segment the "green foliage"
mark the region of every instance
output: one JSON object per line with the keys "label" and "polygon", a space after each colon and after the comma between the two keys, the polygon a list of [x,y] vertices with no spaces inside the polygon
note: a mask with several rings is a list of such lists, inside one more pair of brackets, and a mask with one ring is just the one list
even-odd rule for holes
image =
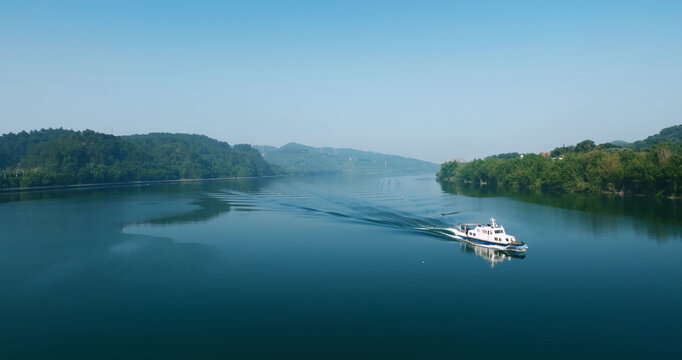
{"label": "green foliage", "polygon": [[[595,143],[591,140],[585,140],[573,146],[566,146],[558,147],[551,151],[550,156],[553,157],[559,157],[571,153],[583,153],[591,151],[596,148]],[[611,145],[616,146],[611,144],[604,146],[608,147]]]}
{"label": "green foliage", "polygon": [[0,136],[0,163],[4,172],[0,178],[0,188],[138,181],[213,178],[220,177],[273,175],[282,172],[266,163],[257,151],[248,145],[238,145],[231,147],[226,143],[198,135],[160,133],[120,137],[98,133],[90,130],[74,131],[59,129],[42,130]]}
{"label": "green foliage", "polygon": [[453,161],[443,163],[440,168],[436,175],[438,179],[449,179],[447,180],[453,179],[455,179],[451,177],[456,173],[457,168],[459,164],[457,161],[453,160]]}
{"label": "green foliage", "polygon": [[516,152],[511,152],[513,153],[506,153],[495,155],[490,156],[490,158],[508,159],[519,158],[520,156],[520,154]]}
{"label": "green foliage", "polygon": [[[512,190],[520,190],[585,193],[625,193],[655,196],[678,197],[682,196],[682,146],[671,143],[658,143],[645,150],[637,150],[612,146],[603,146],[595,147],[592,141],[586,140],[572,147],[556,148],[551,157],[530,154],[517,158],[489,157],[483,160],[476,160],[466,163],[445,162],[437,175],[440,181],[455,181],[490,185]],[[562,157],[553,157],[556,153]]]}
{"label": "green foliage", "polygon": [[617,148],[621,147],[623,147],[614,143],[603,143],[596,146],[596,149],[601,150]]}
{"label": "green foliage", "polygon": [[586,152],[592,151],[595,147],[595,143],[591,140],[584,140],[576,145],[575,148],[575,152],[585,153]]}
{"label": "green foliage", "polygon": [[638,149],[643,149],[651,147],[657,144],[668,142],[678,146],[682,146],[682,125],[677,125],[662,129],[658,134],[654,135],[648,137],[644,140],[634,142],[631,146]]}

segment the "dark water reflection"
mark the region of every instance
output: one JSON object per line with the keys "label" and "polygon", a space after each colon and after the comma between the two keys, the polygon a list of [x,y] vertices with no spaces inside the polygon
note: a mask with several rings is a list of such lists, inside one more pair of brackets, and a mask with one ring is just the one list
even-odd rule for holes
{"label": "dark water reflection", "polygon": [[676,240],[682,239],[682,232],[679,227],[658,226],[659,223],[666,223],[682,225],[682,200],[675,199],[609,195],[558,194],[535,192],[518,192],[486,186],[445,182],[439,182],[443,192],[471,197],[489,198],[502,197],[524,202],[559,208],[585,212],[593,214],[588,225],[595,234],[610,232],[619,226],[618,216],[628,216],[648,220],[635,228],[635,232],[643,236],[652,237],[659,241]]}
{"label": "dark water reflection", "polygon": [[210,220],[226,212],[230,211],[230,204],[219,199],[211,197],[203,197],[194,201],[190,202],[190,204],[197,207],[196,209],[180,213],[167,215],[152,219],[142,221],[142,223],[155,224],[160,225],[197,223]]}
{"label": "dark water reflection", "polygon": [[99,187],[47,190],[0,193],[0,204],[5,203],[19,201],[54,200],[77,198],[101,199],[144,194],[149,195],[155,194],[164,195],[195,193],[216,192],[228,187],[237,191],[251,192],[256,191],[277,178],[268,178],[238,179],[232,180],[172,182],[164,183],[151,183],[117,186],[116,185]]}

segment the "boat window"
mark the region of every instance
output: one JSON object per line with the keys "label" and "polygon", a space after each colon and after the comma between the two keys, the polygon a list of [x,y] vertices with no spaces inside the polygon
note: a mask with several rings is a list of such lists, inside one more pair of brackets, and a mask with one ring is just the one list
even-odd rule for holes
{"label": "boat window", "polygon": [[504,232],[501,230],[495,230],[495,233],[499,234]]}

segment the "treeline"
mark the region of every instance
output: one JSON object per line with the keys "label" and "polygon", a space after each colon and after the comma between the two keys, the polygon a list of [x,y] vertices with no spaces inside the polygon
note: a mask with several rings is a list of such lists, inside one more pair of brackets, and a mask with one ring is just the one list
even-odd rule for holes
{"label": "treeline", "polygon": [[219,177],[238,177],[276,175],[282,171],[272,166],[260,156],[259,152],[248,145],[238,145],[234,146],[200,135],[156,133],[121,137],[99,133],[90,130],[78,131],[59,129],[44,129],[37,131],[3,134],[0,138],[0,188],[26,187],[140,181],[214,178]]}
{"label": "treeline", "polygon": [[652,146],[659,143],[668,142],[672,143],[675,145],[682,146],[682,125],[678,125],[662,129],[658,134],[650,136],[643,140],[637,141],[631,144],[623,144],[624,146],[636,148],[640,149],[644,149]]}
{"label": "treeline", "polygon": [[663,129],[659,135],[648,139],[657,138],[662,139],[645,147],[623,147],[608,143],[595,146],[594,142],[587,140],[573,146],[557,148],[550,152],[538,155],[534,154],[493,156],[464,163],[453,161],[442,164],[437,176],[440,181],[469,183],[515,190],[535,190],[555,192],[598,193],[602,192],[667,197],[682,197],[682,147],[678,141],[670,141],[669,134],[681,134],[682,125]]}

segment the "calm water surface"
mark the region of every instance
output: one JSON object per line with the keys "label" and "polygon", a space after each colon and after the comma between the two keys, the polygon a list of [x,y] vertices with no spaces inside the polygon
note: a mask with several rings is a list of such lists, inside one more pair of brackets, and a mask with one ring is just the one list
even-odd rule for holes
{"label": "calm water surface", "polygon": [[[677,355],[682,328],[682,231],[679,202],[641,199],[517,196],[509,198],[467,189],[441,188],[431,175],[403,177],[307,177],[160,185],[140,187],[7,195],[0,196],[0,358],[148,358],[305,357],[492,358],[659,357]],[[460,243],[420,229],[464,222],[484,222],[492,216],[530,247],[524,258]]]}

